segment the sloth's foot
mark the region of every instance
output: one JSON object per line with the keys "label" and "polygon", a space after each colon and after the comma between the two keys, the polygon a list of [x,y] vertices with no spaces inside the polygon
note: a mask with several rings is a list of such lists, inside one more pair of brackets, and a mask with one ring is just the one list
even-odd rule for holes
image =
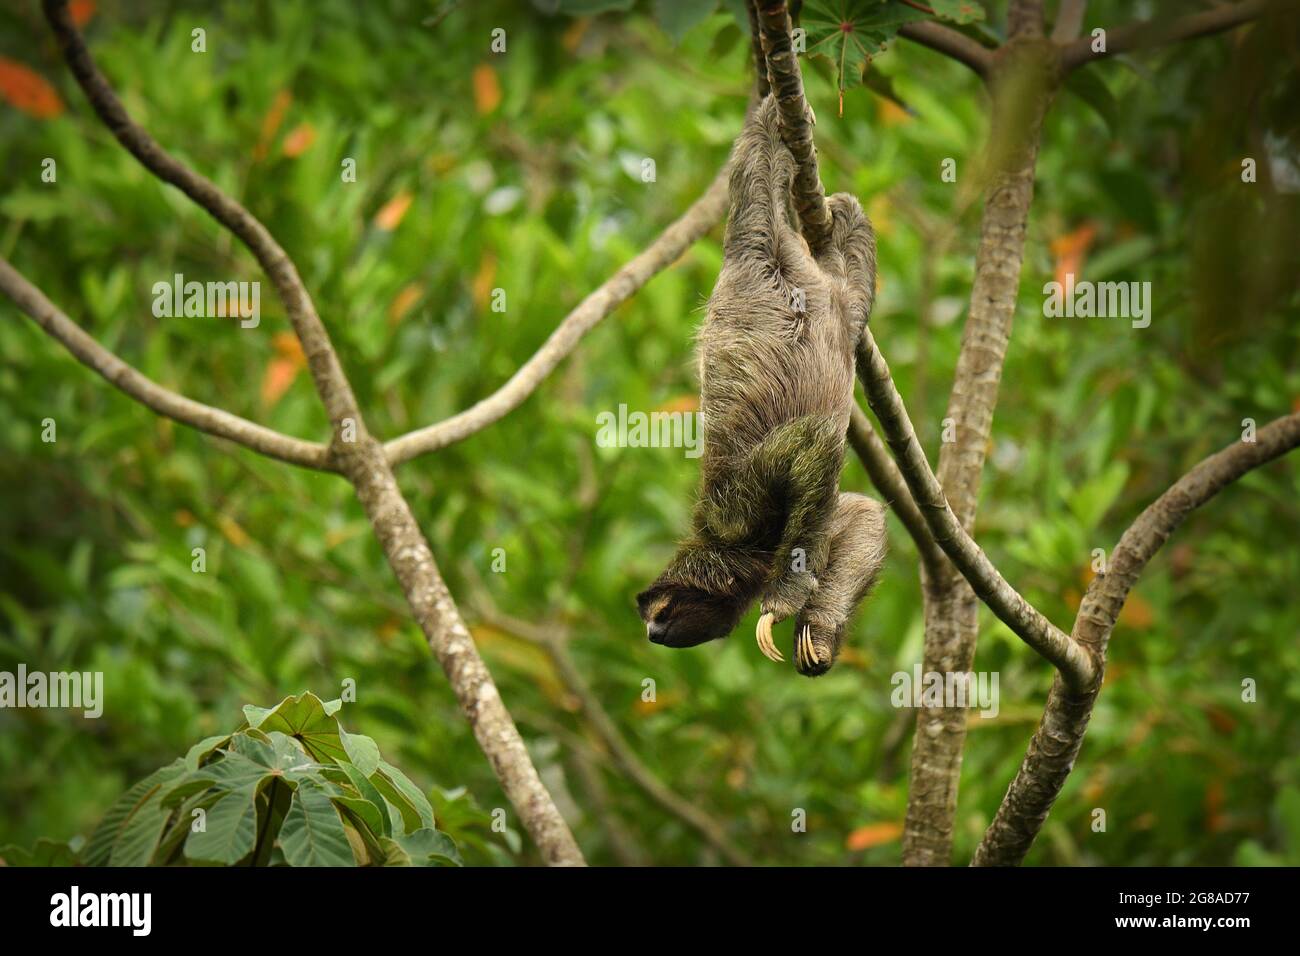
{"label": "sloth's foot", "polygon": [[794,661],[796,670],[803,676],[814,677],[824,674],[830,670],[836,659],[842,642],[843,623],[836,624],[802,616],[796,622],[794,641]]}

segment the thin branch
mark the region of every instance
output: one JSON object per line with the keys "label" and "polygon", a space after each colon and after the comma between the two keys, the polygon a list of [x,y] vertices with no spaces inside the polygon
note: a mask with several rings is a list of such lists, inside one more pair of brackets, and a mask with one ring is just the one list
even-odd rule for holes
{"label": "thin branch", "polygon": [[757,0],[761,33],[771,85],[781,120],[781,136],[796,162],[796,172],[791,187],[792,199],[800,221],[800,228],[814,255],[818,255],[830,240],[832,221],[821,181],[812,133],[812,115],[806,100],[800,67],[792,46],[790,18],[785,0]]}
{"label": "thin branch", "polygon": [[760,103],[771,91],[770,81],[762,41],[756,6],[757,0],[746,0],[746,9],[749,23],[751,42],[756,73],[755,82],[755,90]]}
{"label": "thin branch", "polygon": [[98,68],[68,12],[66,0],[43,0],[44,11],[71,71],[100,119],[125,149],[158,178],[177,187],[240,239],[251,251],[270,278],[303,347],[308,366],[333,424],[345,418],[358,419],[355,399],[328,336],[292,260],[261,223],[238,202],[224,194],[215,184],[174,158],[143,129],[130,119],[116,93]]}
{"label": "thin branch", "polygon": [[1062,0],[1060,5],[1050,39],[1059,44],[1065,44],[1075,40],[1080,36],[1087,8],[1088,0]]}
{"label": "thin branch", "polygon": [[899,469],[882,441],[859,406],[854,402],[848,433],[848,440],[863,464],[873,484],[893,510],[915,543],[922,562],[932,571],[936,571],[945,560]]}
{"label": "thin branch", "polygon": [[485,622],[542,648],[547,652],[567,690],[577,699],[583,716],[619,770],[666,812],[680,820],[697,833],[733,866],[754,866],[753,861],[726,839],[726,828],[693,803],[673,791],[642,761],[617,726],[585,679],[568,649],[568,637],[555,625],[534,625],[499,612],[484,592],[477,601],[479,613]]}
{"label": "thin branch", "polygon": [[215,436],[229,440],[264,455],[292,464],[323,471],[335,471],[328,446],[294,438],[222,410],[185,397],[153,381],[103,347],[55,306],[6,261],[0,258],[0,289],[47,333],[66,347],[76,359],[126,394],[156,413]]}
{"label": "thin branch", "polygon": [[1031,606],[1002,576],[956,517],[917,440],[914,429],[885,361],[868,326],[857,349],[859,375],[872,408],[917,505],[938,544],[984,602],[1017,635],[1064,674],[1072,687],[1088,687],[1095,681],[1095,667],[1086,650]]}
{"label": "thin branch", "polygon": [[1067,73],[1092,61],[1122,53],[1167,45],[1185,40],[1227,31],[1259,17],[1269,8],[1272,0],[1243,0],[1241,2],[1219,6],[1170,21],[1146,21],[1127,24],[1106,32],[1106,49],[1102,52],[1093,51],[1093,37],[1084,36],[1064,46],[1061,51],[1062,68]]}
{"label": "thin branch", "polygon": [[386,442],[384,449],[388,462],[393,466],[460,441],[499,420],[523,403],[550,373],[573,351],[580,339],[657,274],[674,263],[690,245],[710,230],[721,218],[727,202],[727,167],[723,167],[706,192],[652,243],[573,309],[532,357],[497,391],[454,416]]}
{"label": "thin branch", "polygon": [[[1300,446],[1300,412],[1277,419],[1257,432],[1254,443],[1238,441],[1200,462],[1147,508],[1124,533],[1111,556],[1107,572],[1095,578],[1082,601],[1073,629],[1073,638],[1093,649],[1104,667],[1108,641],[1131,588],[1151,558],[1190,513],[1251,470],[1269,462]],[[1017,865],[1023,860],[1066,781],[1079,752],[1100,685],[1081,693],[1062,686],[1059,680],[1054,683],[1044,714],[1020,769],[1007,792],[972,861],[972,866]]]}
{"label": "thin branch", "polygon": [[899,35],[913,42],[945,55],[965,65],[982,78],[988,77],[992,64],[993,51],[967,36],[942,24],[932,21],[918,21],[905,24],[899,29]]}
{"label": "thin branch", "polygon": [[175,159],[131,120],[103,74],[98,70],[69,14],[65,0],[44,0],[44,9],[69,66],[100,118],[124,147],[158,177],[178,187],[246,244],[271,278],[303,348],[314,383],[335,431],[330,449],[340,472],[351,482],[415,618],[446,675],[477,740],[523,824],[549,865],[584,865],[583,856],[538,773],[440,573],[428,543],[398,487],[380,444],[368,433],[351,388],[326,331],[291,259],[256,218],[212,183]]}

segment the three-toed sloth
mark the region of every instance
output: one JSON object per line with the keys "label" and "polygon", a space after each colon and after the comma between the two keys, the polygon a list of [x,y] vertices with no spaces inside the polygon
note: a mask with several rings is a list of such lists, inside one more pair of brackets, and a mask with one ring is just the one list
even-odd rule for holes
{"label": "three-toed sloth", "polygon": [[875,281],[875,232],[855,196],[839,193],[827,199],[834,224],[824,248],[811,250],[798,231],[789,195],[796,163],[781,139],[776,101],[769,95],[753,110],[733,150],[730,178],[730,214],[724,239],[724,263],[697,340],[704,442],[701,484],[691,534],[656,581],[637,597],[650,641],[670,647],[688,647],[728,635],[755,600],[762,600],[756,638],[765,656],[782,661],[772,641],[772,624],[795,615],[793,655],[798,672],[813,677],[828,671],[839,653],[847,620],[875,581],[886,551],[884,506],[869,497],[838,491],[853,396],[855,347],[873,305]]}

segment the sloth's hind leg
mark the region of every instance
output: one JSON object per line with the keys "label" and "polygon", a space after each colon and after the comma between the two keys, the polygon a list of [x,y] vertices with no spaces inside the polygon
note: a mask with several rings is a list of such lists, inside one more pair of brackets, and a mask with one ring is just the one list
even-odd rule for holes
{"label": "sloth's hind leg", "polygon": [[839,654],[847,621],[875,582],[886,552],[885,509],[878,501],[860,494],[840,493],[830,528],[830,556],[816,590],[796,617],[794,637],[794,659],[796,670],[806,676],[819,676],[830,669]]}
{"label": "sloth's hind leg", "polygon": [[847,193],[836,193],[827,199],[832,214],[832,231],[829,243],[817,258],[818,266],[843,289],[848,306],[845,317],[848,324],[851,341],[856,341],[869,317],[874,303],[876,276],[876,247],[874,229],[856,197]]}

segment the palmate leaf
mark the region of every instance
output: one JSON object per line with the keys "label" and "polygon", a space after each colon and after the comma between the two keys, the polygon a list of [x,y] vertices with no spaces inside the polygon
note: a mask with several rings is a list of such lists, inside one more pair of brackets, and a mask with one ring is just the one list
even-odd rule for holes
{"label": "palmate leaf", "polygon": [[[923,10],[896,0],[806,0],[799,23],[807,31],[807,51],[809,55],[826,57],[835,67],[839,91],[861,83],[869,61],[884,50],[905,24],[934,18]],[[984,19],[984,10],[975,0],[936,0],[928,5],[937,17],[961,23]]]}
{"label": "palmate leaf", "polygon": [[341,819],[328,792],[308,781],[303,781],[295,792],[289,809],[281,826],[278,841],[290,866],[353,866],[356,862]]}
{"label": "palmate leaf", "polygon": [[860,82],[869,60],[880,53],[904,24],[929,18],[926,13],[892,0],[810,0],[804,6],[800,22],[807,33],[807,54],[828,58],[835,67],[838,87],[841,91]]}
{"label": "palmate leaf", "polygon": [[314,694],[307,692],[300,695],[287,697],[273,708],[269,709],[246,705],[243,710],[250,727],[268,734],[275,730],[297,739],[315,760],[334,762],[348,757],[340,738],[340,728],[334,714],[342,704],[338,701],[323,702]]}

